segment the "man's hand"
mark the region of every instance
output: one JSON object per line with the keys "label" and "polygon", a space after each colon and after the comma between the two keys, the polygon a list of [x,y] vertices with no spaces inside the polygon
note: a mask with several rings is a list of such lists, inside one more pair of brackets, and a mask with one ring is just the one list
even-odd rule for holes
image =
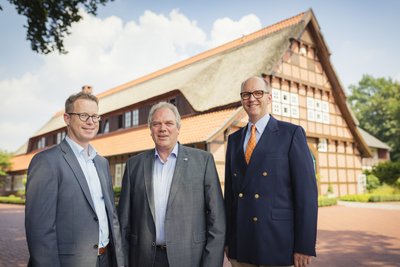
{"label": "man's hand", "polygon": [[294,267],[304,267],[310,264],[311,262],[311,256],[298,253],[294,253]]}

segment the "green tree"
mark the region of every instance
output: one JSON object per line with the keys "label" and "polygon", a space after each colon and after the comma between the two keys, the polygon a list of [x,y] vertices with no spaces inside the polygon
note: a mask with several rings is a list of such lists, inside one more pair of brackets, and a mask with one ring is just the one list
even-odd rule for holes
{"label": "green tree", "polygon": [[388,144],[391,148],[391,158],[394,162],[400,160],[400,83],[389,78],[375,78],[369,75],[364,75],[358,85],[350,85],[351,94],[348,98],[349,103],[355,113],[361,127],[382,141]]}
{"label": "green tree", "polygon": [[0,150],[0,176],[3,176],[7,175],[7,172],[10,167],[11,167],[11,160],[10,162],[11,156],[12,155],[7,152]]}
{"label": "green tree", "polygon": [[373,175],[379,178],[379,182],[380,181],[389,185],[395,185],[396,181],[400,176],[400,161],[395,162],[389,161],[384,161],[386,162],[381,162],[374,166],[370,172],[372,176]]}
{"label": "green tree", "polygon": [[[39,53],[46,54],[57,50],[61,53],[66,53],[63,42],[64,38],[70,34],[69,29],[73,23],[80,21],[82,17],[79,13],[79,8],[83,8],[87,13],[95,15],[97,14],[97,7],[99,4],[104,5],[108,2],[114,0],[58,0],[8,0],[10,4],[14,5],[18,13],[27,17],[27,25],[23,25],[27,30],[27,38],[31,43],[32,50]],[[1,5],[0,10],[2,10]]]}

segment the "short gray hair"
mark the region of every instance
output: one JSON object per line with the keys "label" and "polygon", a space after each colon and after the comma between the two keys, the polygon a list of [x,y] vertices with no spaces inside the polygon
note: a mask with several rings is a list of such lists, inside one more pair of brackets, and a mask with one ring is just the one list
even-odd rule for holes
{"label": "short gray hair", "polygon": [[153,116],[156,111],[163,108],[167,108],[171,110],[174,113],[177,126],[178,129],[180,129],[181,123],[181,117],[178,110],[175,105],[172,104],[167,102],[159,102],[151,107],[148,118],[148,127],[152,127],[151,126],[153,120]]}
{"label": "short gray hair", "polygon": [[265,79],[261,77],[256,76],[252,76],[254,77],[251,77],[247,79],[243,82],[242,81],[241,88],[241,92],[242,92],[245,85],[247,81],[251,80],[252,79],[256,79],[262,81],[265,86],[264,90],[265,89],[269,94],[271,90],[270,82]]}

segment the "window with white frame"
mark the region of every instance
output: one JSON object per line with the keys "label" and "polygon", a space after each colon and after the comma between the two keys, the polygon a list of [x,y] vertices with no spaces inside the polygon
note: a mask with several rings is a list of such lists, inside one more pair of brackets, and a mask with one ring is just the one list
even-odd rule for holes
{"label": "window with white frame", "polygon": [[45,137],[41,137],[38,141],[38,149],[41,149],[45,147],[46,145],[46,139]]}
{"label": "window with white frame", "polygon": [[328,148],[327,139],[322,138],[320,139],[319,140],[318,147],[318,151],[321,152],[327,152],[328,150]]}
{"label": "window with white frame", "polygon": [[132,112],[130,111],[126,112],[125,111],[124,117],[125,119],[124,120],[125,122],[124,127],[127,128],[131,127],[132,123]]}
{"label": "window with white frame", "polygon": [[105,121],[105,122],[103,130],[103,133],[108,133],[109,131],[109,122],[107,118]]}
{"label": "window with white frame", "polygon": [[280,90],[276,88],[272,88],[272,114],[285,116],[286,117],[299,118],[300,114],[299,113],[299,103],[298,94]]}
{"label": "window with white frame", "polygon": [[119,187],[122,185],[123,172],[125,168],[126,163],[117,163],[115,166],[115,175],[114,186]]}
{"label": "window with white frame", "polygon": [[132,125],[135,126],[139,124],[139,111],[140,110],[136,109],[132,111]]}
{"label": "window with white frame", "polygon": [[313,121],[321,123],[328,124],[330,123],[329,109],[329,105],[328,101],[320,100],[321,99],[316,99],[312,97],[307,97],[307,118],[309,121]]}
{"label": "window with white frame", "polygon": [[58,132],[57,135],[57,144],[61,143],[61,142],[65,137],[65,133],[66,135],[65,131],[61,132]]}

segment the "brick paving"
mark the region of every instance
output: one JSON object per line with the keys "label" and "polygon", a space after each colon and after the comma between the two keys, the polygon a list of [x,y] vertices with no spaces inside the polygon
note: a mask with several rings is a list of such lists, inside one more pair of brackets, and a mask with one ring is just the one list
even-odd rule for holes
{"label": "brick paving", "polygon": [[28,252],[26,242],[24,224],[24,206],[22,205],[0,204],[0,267],[9,267],[26,266],[28,261]]}
{"label": "brick paving", "polygon": [[[378,266],[391,267],[400,266],[400,203],[392,204],[339,206],[319,208],[318,236],[317,249],[318,257],[313,260],[311,267],[347,267],[360,266],[373,267]],[[4,204],[0,204],[0,267],[26,266],[28,256],[24,228],[24,206]],[[230,267],[230,263],[226,260],[223,267]]]}

